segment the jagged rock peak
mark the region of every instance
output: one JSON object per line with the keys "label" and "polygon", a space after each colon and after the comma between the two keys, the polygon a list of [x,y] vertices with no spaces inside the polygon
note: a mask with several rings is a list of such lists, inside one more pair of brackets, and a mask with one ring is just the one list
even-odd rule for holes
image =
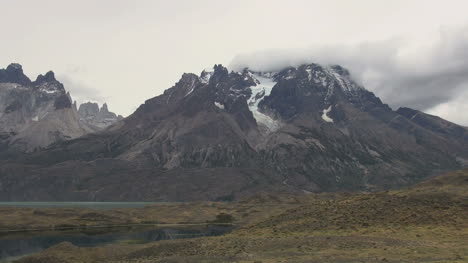
{"label": "jagged rock peak", "polygon": [[80,121],[96,131],[101,130],[105,128],[118,121],[123,119],[122,115],[117,115],[114,113],[109,111],[107,103],[104,103],[100,109],[98,103],[87,102],[79,105],[78,113],[80,117]]}
{"label": "jagged rock peak", "polygon": [[229,76],[229,72],[228,72],[227,68],[226,68],[220,64],[215,64],[213,68],[213,73],[211,77],[214,81],[218,82],[222,80],[227,78]]}
{"label": "jagged rock peak", "polygon": [[[65,93],[65,89],[62,83],[56,80],[55,75],[53,71],[49,71],[44,75],[40,74],[33,83],[23,72],[23,69],[21,65],[17,63],[12,63],[5,69],[0,69],[0,83],[12,83],[19,84],[25,87],[29,87],[33,89],[44,93],[51,94],[55,94],[59,96],[63,93]],[[62,103],[66,100],[62,100],[62,102],[58,102],[59,108],[66,104]]]}
{"label": "jagged rock peak", "polygon": [[215,64],[213,67],[214,73],[217,73],[228,74],[228,71],[226,67],[225,67],[221,64]]}
{"label": "jagged rock peak", "polygon": [[99,112],[99,107],[98,103],[88,102],[80,104],[78,111],[81,117],[94,116],[98,114]]}
{"label": "jagged rock peak", "polygon": [[81,103],[78,110],[80,114],[82,117],[91,115],[94,116],[100,113],[101,114],[115,114],[109,111],[107,103],[104,103],[100,108],[98,104],[99,103],[91,102]]}
{"label": "jagged rock peak", "polygon": [[55,77],[55,75],[53,71],[48,71],[45,75],[39,74],[35,82],[35,84],[41,84],[45,82],[50,82],[57,81]]}
{"label": "jagged rock peak", "polygon": [[34,151],[59,141],[73,139],[92,131],[79,123],[79,119],[72,102],[70,94],[66,92],[62,84],[55,79],[54,73],[50,71],[43,75],[39,75],[33,83],[23,72],[23,68],[20,64],[14,63],[9,65],[6,69],[0,69],[0,133],[8,134],[0,139],[0,152],[4,151],[25,152]]}
{"label": "jagged rock peak", "polygon": [[210,79],[213,74],[214,70],[213,68],[207,68],[203,70],[200,75],[200,80],[201,82],[206,84],[207,83],[208,83]]}
{"label": "jagged rock peak", "polygon": [[107,103],[104,103],[101,108],[100,111],[103,112],[109,112]]}
{"label": "jagged rock peak", "polygon": [[12,71],[18,71],[23,72],[22,67],[22,65],[18,63],[10,63],[12,64],[8,65],[7,70]]}
{"label": "jagged rock peak", "polygon": [[17,63],[10,63],[12,64],[8,65],[6,69],[0,69],[0,82],[5,83],[15,83],[23,85],[27,85],[26,86],[31,84],[31,80],[23,73],[23,70],[21,65]]}
{"label": "jagged rock peak", "polygon": [[65,89],[63,84],[57,80],[56,81],[55,75],[53,71],[49,71],[44,75],[40,74],[32,84],[34,87],[43,92],[50,94],[59,93],[57,94],[64,93],[65,93]]}

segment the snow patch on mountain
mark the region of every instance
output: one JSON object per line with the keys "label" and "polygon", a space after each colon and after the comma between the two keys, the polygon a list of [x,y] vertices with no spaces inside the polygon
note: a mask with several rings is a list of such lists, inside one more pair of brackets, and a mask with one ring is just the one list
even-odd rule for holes
{"label": "snow patch on mountain", "polygon": [[327,122],[332,123],[334,122],[332,118],[330,118],[327,114],[331,111],[332,107],[331,104],[328,108],[323,110],[322,119]]}
{"label": "snow patch on mountain", "polygon": [[274,132],[280,128],[280,123],[269,116],[259,111],[258,105],[265,97],[270,95],[273,88],[276,84],[276,82],[273,78],[273,73],[261,74],[263,73],[253,73],[250,77],[254,78],[257,84],[256,86],[252,86],[250,87],[252,94],[247,103],[251,112],[256,120],[258,125],[264,125],[270,132]]}
{"label": "snow patch on mountain", "polygon": [[60,91],[58,90],[54,90],[56,89],[51,90],[49,89],[41,88],[40,91],[48,94],[54,94],[58,92]]}
{"label": "snow patch on mountain", "polygon": [[218,102],[214,102],[214,105],[220,109],[224,110],[225,108],[223,104]]}
{"label": "snow patch on mountain", "polygon": [[191,84],[190,89],[184,97],[188,96],[189,95],[194,91],[195,87],[195,80],[193,79]]}
{"label": "snow patch on mountain", "polygon": [[209,83],[209,81],[214,72],[214,69],[212,68],[208,68],[204,69],[200,75],[200,81],[205,84]]}
{"label": "snow patch on mountain", "polygon": [[305,69],[308,74],[308,80],[311,81],[312,77],[312,70],[309,68],[307,68]]}

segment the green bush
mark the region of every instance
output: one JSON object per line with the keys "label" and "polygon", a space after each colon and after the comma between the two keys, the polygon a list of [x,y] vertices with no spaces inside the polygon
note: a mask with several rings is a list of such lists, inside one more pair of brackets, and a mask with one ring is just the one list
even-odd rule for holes
{"label": "green bush", "polygon": [[221,213],[217,215],[215,220],[210,222],[214,223],[232,223],[234,221],[234,217],[232,215],[224,213]]}

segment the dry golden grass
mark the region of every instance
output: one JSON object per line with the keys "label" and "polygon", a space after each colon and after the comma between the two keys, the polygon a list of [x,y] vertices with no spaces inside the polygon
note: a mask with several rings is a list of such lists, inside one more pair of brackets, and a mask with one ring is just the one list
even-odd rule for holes
{"label": "dry golden grass", "polygon": [[[288,196],[279,200],[267,195],[257,197],[244,202],[221,204],[231,208],[218,207],[213,214],[221,211],[234,214],[242,224],[241,228],[223,236],[181,240],[163,241],[146,244],[116,244],[93,248],[80,248],[67,243],[61,244],[36,255],[18,261],[23,263],[34,262],[68,262],[72,263],[93,262],[246,262],[252,263],[289,262],[461,262],[468,262],[468,169],[442,176],[408,189],[370,194],[309,195],[295,198]],[[209,203],[200,203],[198,208],[213,205]],[[251,216],[242,217],[241,213],[255,214]],[[189,212],[179,220],[190,218]],[[275,202],[278,209],[273,208]]]}

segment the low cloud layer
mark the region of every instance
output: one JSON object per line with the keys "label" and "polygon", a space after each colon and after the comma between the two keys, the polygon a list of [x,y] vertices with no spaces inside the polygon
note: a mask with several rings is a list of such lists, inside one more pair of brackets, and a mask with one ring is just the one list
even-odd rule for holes
{"label": "low cloud layer", "polygon": [[440,115],[445,118],[467,125],[468,118],[462,108],[466,108],[467,100],[463,100],[468,94],[468,26],[459,28],[443,28],[434,33],[411,37],[401,37],[378,42],[371,42],[349,45],[316,46],[298,50],[273,50],[237,56],[232,62],[230,66],[234,71],[246,67],[261,71],[278,70],[288,66],[297,66],[301,64],[314,62],[324,64],[339,64],[349,69],[356,80],[381,97],[383,101],[393,107],[406,106]]}

